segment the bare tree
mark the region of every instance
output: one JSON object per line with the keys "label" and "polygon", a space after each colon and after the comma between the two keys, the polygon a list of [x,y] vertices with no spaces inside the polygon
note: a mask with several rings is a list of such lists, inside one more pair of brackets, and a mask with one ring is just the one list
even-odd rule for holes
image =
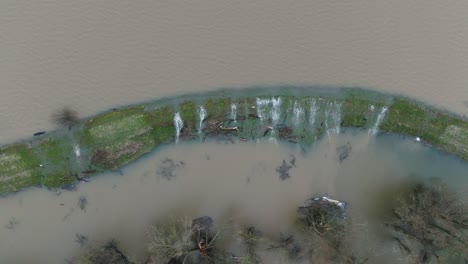
{"label": "bare tree", "polygon": [[68,128],[70,131],[73,126],[74,126],[78,124],[80,120],[76,111],[68,107],[65,107],[52,114],[52,121],[56,124],[63,127]]}

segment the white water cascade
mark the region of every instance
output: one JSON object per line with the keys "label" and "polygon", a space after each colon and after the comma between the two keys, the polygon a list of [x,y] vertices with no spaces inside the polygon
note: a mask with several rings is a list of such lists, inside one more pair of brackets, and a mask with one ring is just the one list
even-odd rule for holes
{"label": "white water cascade", "polygon": [[174,124],[176,131],[176,140],[175,138],[176,143],[178,143],[180,135],[181,130],[183,127],[183,120],[182,120],[179,112],[176,112],[174,116]]}
{"label": "white water cascade", "polygon": [[198,110],[197,113],[198,111],[199,120],[198,129],[198,133],[201,134],[202,130],[203,120],[206,118],[207,114],[206,110],[203,106],[199,106]]}
{"label": "white water cascade", "polygon": [[271,100],[272,105],[271,112],[271,116],[273,125],[275,125],[277,124],[280,117],[281,111],[281,105],[282,101],[280,97],[279,96],[276,100],[274,97]]}
{"label": "white water cascade", "polygon": [[81,153],[80,146],[77,144],[76,143],[73,147],[75,155],[76,158],[78,159],[80,157]]}
{"label": "white water cascade", "polygon": [[298,101],[297,100],[294,102],[293,111],[293,125],[296,129],[301,123],[301,122],[305,122],[304,121],[305,112],[304,109]]}
{"label": "white water cascade", "polygon": [[264,99],[256,98],[256,105],[257,115],[262,122],[266,117],[266,108],[270,102],[270,100],[268,99]]}
{"label": "white water cascade", "polygon": [[341,108],[342,104],[340,103],[335,102],[331,102],[327,105],[327,109],[325,113],[326,122],[325,122],[327,129],[327,133],[329,137],[331,133],[340,134],[341,120]]}
{"label": "white water cascade", "polygon": [[315,124],[317,112],[317,105],[315,97],[310,100],[310,108],[309,123],[312,128]]}
{"label": "white water cascade", "polygon": [[[256,103],[257,115],[260,119],[262,121],[271,117],[273,125],[277,123],[280,117],[281,111],[281,105],[282,101],[280,97],[276,98],[276,100],[273,96],[271,99],[264,99],[256,98]],[[268,108],[270,108],[270,111],[268,112]]]}
{"label": "white water cascade", "polygon": [[369,131],[369,134],[372,135],[376,135],[378,131],[380,125],[383,120],[388,109],[388,107],[387,106],[383,106],[381,110],[376,120],[376,121],[373,126]]}
{"label": "white water cascade", "polygon": [[230,107],[230,120],[231,118],[236,125],[237,122],[237,105],[233,103],[232,103]]}
{"label": "white water cascade", "polygon": [[[256,105],[257,115],[260,119],[261,122],[270,118],[271,118],[271,125],[273,126],[277,125],[280,118],[282,101],[281,97],[273,97],[270,99],[264,99],[256,98]],[[275,131],[273,128],[270,133],[270,140],[277,141],[274,138]]]}

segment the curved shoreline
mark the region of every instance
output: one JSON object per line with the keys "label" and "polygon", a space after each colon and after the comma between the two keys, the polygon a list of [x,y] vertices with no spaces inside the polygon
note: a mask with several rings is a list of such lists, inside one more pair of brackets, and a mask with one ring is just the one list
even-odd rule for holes
{"label": "curved shoreline", "polygon": [[62,187],[105,171],[118,169],[162,144],[187,140],[203,140],[206,136],[228,137],[243,141],[251,141],[264,137],[289,141],[302,144],[311,144],[328,134],[339,134],[342,127],[350,127],[364,129],[375,135],[379,130],[392,133],[399,133],[415,137],[438,148],[455,155],[464,160],[468,160],[468,122],[465,118],[431,107],[412,99],[358,88],[324,89],[306,89],[299,87],[280,87],[278,88],[257,88],[241,90],[222,90],[162,99],[110,110],[85,119],[71,130],[62,129],[2,147],[0,151],[0,194],[11,193],[30,186],[41,185],[50,188]]}

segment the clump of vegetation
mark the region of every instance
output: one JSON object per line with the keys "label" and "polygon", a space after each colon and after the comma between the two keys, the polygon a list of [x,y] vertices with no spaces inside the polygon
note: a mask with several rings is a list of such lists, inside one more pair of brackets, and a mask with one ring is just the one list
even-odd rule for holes
{"label": "clump of vegetation", "polygon": [[239,231],[239,235],[246,247],[246,255],[241,257],[237,257],[233,256],[230,258],[234,261],[236,261],[239,263],[246,263],[244,264],[250,263],[254,264],[255,263],[261,263],[260,259],[256,252],[256,250],[260,243],[264,242],[264,238],[263,240],[261,232],[254,227],[250,227],[245,230],[246,231],[240,232]]}
{"label": "clump of vegetation", "polygon": [[393,236],[404,251],[420,263],[427,263],[434,257],[441,261],[441,256],[449,252],[455,252],[466,258],[468,254],[468,210],[467,205],[462,203],[456,195],[443,183],[434,181],[430,183],[413,182],[407,188],[398,194],[397,202],[393,207],[391,216],[387,221],[386,226],[390,228]]}
{"label": "clump of vegetation", "polygon": [[216,232],[212,232],[213,220],[209,217],[203,217],[192,220],[185,218],[167,223],[161,223],[153,226],[150,232],[150,242],[148,246],[148,251],[150,255],[147,264],[164,263],[178,264],[181,263],[217,263],[218,256],[215,247],[217,242],[220,237],[220,231]]}
{"label": "clump of vegetation", "polygon": [[298,221],[303,230],[304,247],[306,250],[303,257],[314,263],[359,263],[360,259],[355,256],[352,251],[350,242],[347,236],[350,226],[350,222],[345,214],[345,203],[330,199],[326,197],[309,199],[304,206],[299,207],[298,212],[299,217]]}
{"label": "clump of vegetation", "polygon": [[52,114],[52,121],[56,124],[63,127],[68,128],[70,131],[72,127],[73,127],[79,124],[80,120],[76,111],[71,109],[71,108],[66,107]]}
{"label": "clump of vegetation", "polygon": [[135,262],[130,261],[128,257],[119,249],[117,240],[112,240],[108,242],[103,246],[94,248],[90,248],[85,254],[76,260],[71,262],[75,264],[131,264]]}

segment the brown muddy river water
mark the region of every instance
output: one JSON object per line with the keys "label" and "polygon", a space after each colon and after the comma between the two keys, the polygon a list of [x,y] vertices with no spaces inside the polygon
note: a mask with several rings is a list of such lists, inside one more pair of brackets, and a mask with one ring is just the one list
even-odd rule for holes
{"label": "brown muddy river water", "polygon": [[19,137],[29,136],[38,130],[51,130],[50,114],[64,105],[69,105],[84,116],[117,106],[179,94],[216,89],[222,87],[245,87],[255,85],[302,84],[306,85],[357,86],[406,95],[468,116],[468,15],[468,2],[428,0],[407,1],[403,0],[343,3],[339,1],[300,1],[268,0],[239,2],[211,0],[197,1],[134,1],[130,4],[111,1],[29,1],[5,0],[0,2],[0,144],[10,142]]}
{"label": "brown muddy river water", "polygon": [[[355,86],[406,95],[468,117],[468,1],[386,1],[351,3],[328,1],[255,1],[240,3],[233,1],[143,1],[128,3],[112,1],[27,1],[6,0],[0,2],[0,146],[29,136],[38,131],[55,129],[49,117],[58,109],[68,105],[85,117],[110,108],[180,94],[223,88],[289,84],[306,85]],[[0,199],[0,263],[63,263],[83,250],[76,241],[78,233],[88,237],[88,244],[99,243],[115,237],[129,255],[141,260],[149,225],[166,215],[210,216],[219,222],[228,219],[257,226],[265,233],[289,233],[297,206],[312,196],[325,195],[348,202],[350,215],[356,234],[356,250],[373,252],[369,263],[394,263],[399,249],[382,238],[378,221],[373,217],[382,204],[381,190],[414,175],[427,178],[440,177],[461,194],[468,193],[468,164],[409,139],[386,135],[370,136],[366,133],[349,132],[338,136],[331,135],[306,150],[293,145],[270,142],[246,143],[206,142],[163,147],[123,169],[121,173],[109,173],[80,184],[77,191],[55,192],[34,188]],[[276,170],[284,160],[290,167],[289,178],[283,181]],[[348,143],[351,147],[350,156],[340,162],[337,148]],[[280,256],[269,256],[266,263],[282,263]],[[79,206],[80,197],[88,200],[84,211]],[[173,177],[161,177],[162,170]]]}
{"label": "brown muddy river water", "polygon": [[[349,131],[339,136],[326,137],[313,147],[304,149],[292,144],[277,144],[273,142],[243,143],[215,142],[181,144],[161,148],[133,164],[124,168],[121,173],[113,173],[93,178],[89,183],[81,183],[76,191],[51,192],[43,189],[35,188],[0,199],[0,263],[63,263],[82,250],[76,239],[77,233],[88,237],[88,244],[106,241],[111,238],[119,239],[121,247],[132,256],[141,259],[150,224],[167,215],[193,217],[209,215],[219,222],[230,219],[239,224],[246,223],[257,227],[266,233],[288,233],[291,229],[297,207],[312,196],[325,195],[348,202],[350,218],[359,235],[355,237],[357,250],[367,250],[373,254],[372,263],[394,263],[398,246],[385,246],[385,241],[379,234],[380,226],[374,215],[383,204],[381,193],[387,188],[414,175],[427,178],[440,177],[458,191],[466,193],[468,186],[468,165],[446,154],[442,154],[411,139],[404,139],[398,136],[381,135],[376,137],[363,133]],[[282,181],[276,169],[284,161],[291,165],[288,178]],[[348,144],[351,148],[349,156],[340,162],[337,147]],[[86,197],[87,204],[83,211],[79,206],[79,197]],[[280,258],[275,257],[266,263],[283,263]]]}

